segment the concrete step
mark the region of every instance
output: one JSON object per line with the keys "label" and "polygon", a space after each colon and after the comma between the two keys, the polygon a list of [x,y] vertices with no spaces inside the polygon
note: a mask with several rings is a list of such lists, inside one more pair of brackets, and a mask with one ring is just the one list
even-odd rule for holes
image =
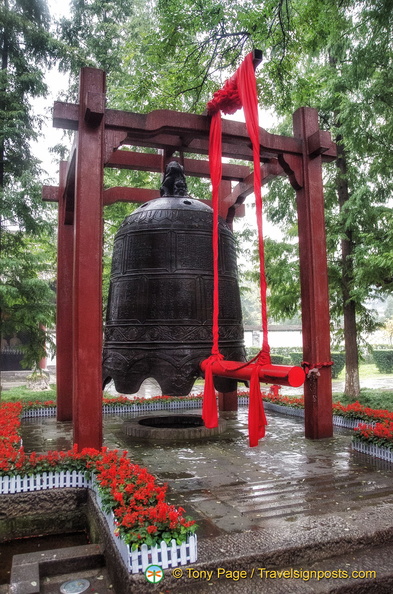
{"label": "concrete step", "polygon": [[[95,579],[101,575],[103,580],[98,580],[98,584],[104,585],[104,576],[103,572],[105,563],[103,546],[90,544],[60,549],[14,555],[12,565],[9,592],[13,594],[29,594],[42,593],[51,594],[59,591],[59,585],[65,581],[89,574],[90,577]],[[100,591],[96,589],[98,594],[104,594],[107,590],[100,587]],[[92,573],[95,569],[99,570]]]}
{"label": "concrete step", "polygon": [[169,585],[165,579],[165,592],[169,594],[199,594],[203,593],[226,594],[253,594],[258,593],[271,594],[390,594],[393,590],[393,577],[392,544],[378,547],[364,547],[344,555],[332,556],[312,563],[308,562],[282,567],[274,567],[254,562],[246,565],[243,559],[233,559],[231,563],[225,563],[223,567],[206,568],[196,564],[192,567],[182,567],[183,575]]}

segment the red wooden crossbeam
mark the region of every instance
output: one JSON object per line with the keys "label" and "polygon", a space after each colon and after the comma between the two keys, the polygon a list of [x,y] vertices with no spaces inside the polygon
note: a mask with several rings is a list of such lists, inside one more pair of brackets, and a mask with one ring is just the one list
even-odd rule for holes
{"label": "red wooden crossbeam", "polygon": [[[162,173],[162,156],[158,154],[147,153],[143,153],[127,150],[116,150],[111,155],[105,165],[106,167],[111,168],[125,169],[147,171]],[[191,177],[210,178],[209,161],[200,159],[189,159],[185,158],[182,164],[184,168],[184,173],[186,177]],[[247,166],[235,164],[230,164],[224,163],[222,179],[227,180],[241,181],[250,174],[250,170]]]}
{"label": "red wooden crossbeam", "polygon": [[[259,365],[255,363],[242,364],[241,362],[233,361],[220,360],[210,364],[214,375],[245,381],[250,380],[252,374],[256,367],[258,367],[259,378],[261,382],[293,387],[298,387],[304,384],[305,378],[305,372],[301,367],[295,366],[273,365]],[[201,362],[200,366],[202,371],[205,372],[207,364],[207,360]]]}
{"label": "red wooden crossbeam", "polygon": [[[208,143],[210,124],[210,117],[205,115],[198,115],[168,110],[157,110],[144,114],[107,109],[105,113],[105,130],[120,130],[125,134],[122,144],[126,144],[156,148],[169,147],[175,147],[174,150],[182,150],[189,153],[208,154]],[[222,153],[224,157],[235,158],[243,160],[252,160],[252,151],[245,123],[222,119]],[[269,160],[279,154],[303,155],[303,143],[299,138],[272,134],[260,127],[261,160]],[[54,102],[53,121],[55,127],[78,130],[78,105],[59,102]],[[336,158],[336,148],[330,137],[330,133],[319,130],[319,134],[310,140],[310,145],[307,149],[307,153],[314,157],[321,155],[324,162],[330,162]]]}

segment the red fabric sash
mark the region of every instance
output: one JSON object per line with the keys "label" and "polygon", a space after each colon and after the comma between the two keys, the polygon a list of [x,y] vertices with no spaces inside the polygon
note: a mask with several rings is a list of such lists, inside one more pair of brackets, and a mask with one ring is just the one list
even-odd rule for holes
{"label": "red fabric sash", "polygon": [[[262,225],[262,208],[260,154],[258,111],[258,102],[255,75],[252,54],[248,54],[236,73],[225,83],[223,88],[215,93],[212,100],[207,104],[208,114],[212,116],[209,141],[209,160],[212,186],[213,228],[212,240],[213,244],[213,270],[214,278],[213,301],[213,337],[212,356],[208,359],[213,361],[223,357],[219,351],[219,299],[218,276],[218,208],[219,190],[222,174],[222,146],[221,111],[227,114],[235,113],[239,108],[243,107],[246,121],[246,125],[253,147],[254,175],[254,191],[256,204],[258,235],[259,239],[258,244],[260,260],[260,286],[262,317],[263,344],[257,360],[259,364],[270,363],[270,351],[268,343],[266,297],[266,280],[264,272],[264,251]],[[258,446],[258,441],[265,433],[266,418],[263,409],[259,380],[256,368],[250,383],[250,397],[248,422],[250,447]],[[206,427],[216,427],[218,423],[217,408],[216,400],[211,369],[208,364],[205,373],[205,384],[203,404],[203,417]]]}

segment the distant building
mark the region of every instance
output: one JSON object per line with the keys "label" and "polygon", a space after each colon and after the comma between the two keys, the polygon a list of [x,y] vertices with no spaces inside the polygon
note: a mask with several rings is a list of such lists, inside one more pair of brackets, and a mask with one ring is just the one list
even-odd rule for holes
{"label": "distant building", "polygon": [[[269,344],[271,348],[289,347],[290,348],[299,348],[301,351],[303,347],[302,340],[302,333],[300,325],[277,324],[275,325],[269,325]],[[260,327],[256,326],[244,326],[244,341],[246,347],[262,347],[262,331]]]}

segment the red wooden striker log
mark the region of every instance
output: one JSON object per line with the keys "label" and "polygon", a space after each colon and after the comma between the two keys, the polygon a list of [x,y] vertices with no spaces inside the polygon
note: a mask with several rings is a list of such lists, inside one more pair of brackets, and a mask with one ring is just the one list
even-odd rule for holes
{"label": "red wooden striker log", "polygon": [[[268,383],[277,384],[285,386],[298,387],[304,383],[305,379],[305,372],[301,367],[295,366],[273,365],[272,364],[260,366],[255,363],[250,363],[242,365],[241,362],[233,361],[220,360],[211,363],[213,375],[228,377],[244,381],[249,380],[255,367],[259,367],[259,378],[261,382]],[[206,370],[206,359],[199,364],[203,372]]]}

